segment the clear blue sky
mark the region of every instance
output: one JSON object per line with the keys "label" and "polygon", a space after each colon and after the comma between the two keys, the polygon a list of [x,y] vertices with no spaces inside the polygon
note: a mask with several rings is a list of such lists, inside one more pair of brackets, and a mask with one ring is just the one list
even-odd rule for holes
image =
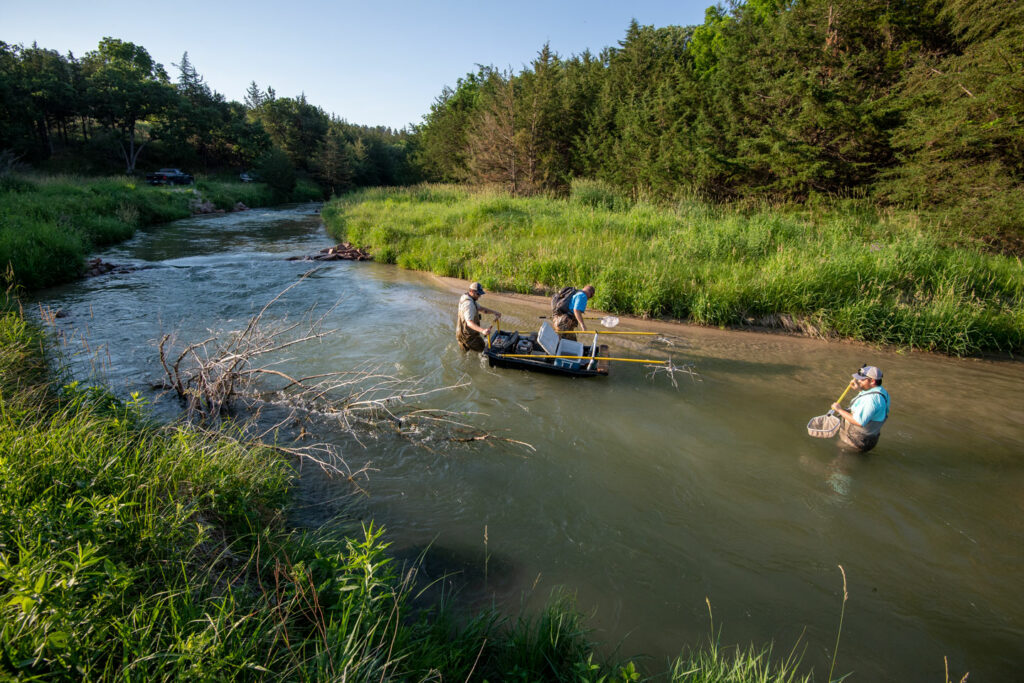
{"label": "clear blue sky", "polygon": [[161,2],[110,0],[0,0],[0,40],[12,44],[33,44],[78,56],[94,49],[104,35],[143,45],[174,79],[183,51],[212,89],[240,102],[250,81],[273,87],[279,96],[296,96],[304,92],[310,102],[353,123],[399,128],[419,122],[441,90],[480,64],[519,70],[532,60],[545,41],[564,58],[588,49],[596,53],[622,39],[631,20],[654,26],[701,24],[710,0],[641,0],[610,2],[591,0],[495,2],[488,0],[425,1],[255,0],[251,2],[174,0]]}

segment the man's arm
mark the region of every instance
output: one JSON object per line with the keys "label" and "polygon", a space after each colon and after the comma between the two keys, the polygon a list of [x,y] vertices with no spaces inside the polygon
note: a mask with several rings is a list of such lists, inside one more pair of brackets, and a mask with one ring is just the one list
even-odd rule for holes
{"label": "man's arm", "polygon": [[[857,426],[862,427],[863,423],[854,416],[852,412],[841,408],[840,403],[832,403],[832,409],[834,410],[847,421]],[[856,380],[851,380],[850,384],[850,388],[858,389],[859,387]],[[853,402],[856,402],[856,400],[860,395],[856,396]],[[863,416],[863,410],[859,410],[859,411]],[[853,407],[853,403],[851,403],[851,408]]]}
{"label": "man's arm", "polygon": [[[459,315],[461,316],[463,321],[468,328],[481,334],[488,335],[490,331],[490,328],[485,328],[475,323],[470,315],[470,309],[466,309],[464,310],[460,307]],[[477,313],[486,312],[494,313],[486,308],[476,304]]]}
{"label": "man's arm", "polygon": [[864,425],[856,419],[851,412],[844,409],[837,403],[833,403],[831,408],[845,420],[859,427]]}
{"label": "man's arm", "polygon": [[466,325],[471,329],[477,332],[485,335],[489,335],[490,327],[485,328],[470,321],[466,321]]}
{"label": "man's arm", "polygon": [[587,330],[584,322],[584,318],[583,311],[577,310],[579,309],[574,309],[573,312],[575,318],[582,332]]}

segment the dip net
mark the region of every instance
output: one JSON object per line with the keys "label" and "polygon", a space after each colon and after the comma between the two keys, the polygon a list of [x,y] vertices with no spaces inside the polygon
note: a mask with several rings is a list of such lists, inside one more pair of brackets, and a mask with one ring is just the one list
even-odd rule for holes
{"label": "dip net", "polygon": [[820,438],[833,438],[838,432],[841,425],[841,421],[839,417],[831,414],[827,414],[812,418],[807,425],[808,434],[813,437]]}

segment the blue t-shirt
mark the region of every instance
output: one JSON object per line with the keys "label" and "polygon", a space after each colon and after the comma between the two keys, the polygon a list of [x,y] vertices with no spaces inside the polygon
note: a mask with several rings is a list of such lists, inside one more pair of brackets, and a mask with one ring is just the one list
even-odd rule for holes
{"label": "blue t-shirt", "polygon": [[581,290],[572,296],[569,307],[569,311],[576,311],[585,312],[588,301],[587,295]]}
{"label": "blue t-shirt", "polygon": [[850,411],[855,420],[863,426],[872,421],[884,422],[888,418],[890,397],[884,388],[876,386],[861,392],[852,400]]}

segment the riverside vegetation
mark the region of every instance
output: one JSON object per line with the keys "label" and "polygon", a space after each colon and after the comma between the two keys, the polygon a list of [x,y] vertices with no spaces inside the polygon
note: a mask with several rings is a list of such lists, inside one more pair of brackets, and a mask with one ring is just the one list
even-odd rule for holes
{"label": "riverside vegetation", "polygon": [[[0,672],[19,679],[78,680],[471,680],[640,681],[635,663],[599,664],[582,619],[566,596],[556,595],[542,615],[508,620],[491,611],[463,615],[449,604],[415,605],[415,571],[403,573],[387,556],[387,542],[381,528],[351,524],[346,531],[296,531],[284,523],[289,487],[297,472],[276,449],[247,445],[226,432],[206,433],[184,425],[153,424],[137,396],[124,403],[102,388],[61,383],[50,367],[44,335],[7,302],[0,319]],[[671,681],[809,681],[792,655],[777,662],[771,648],[725,649],[715,640],[667,665]]]}
{"label": "riverside vegetation", "polygon": [[854,202],[799,206],[723,207],[690,200],[664,206],[629,201],[597,181],[576,181],[568,199],[511,197],[506,193],[442,185],[362,190],[327,203],[322,212],[331,236],[370,248],[376,260],[453,277],[481,281],[487,289],[547,294],[568,283],[594,282],[597,290],[594,306],[614,312],[644,316],[664,316],[715,326],[767,326],[959,355],[996,351],[1024,353],[1024,269],[1019,258],[985,252],[969,245],[956,246],[961,238],[913,213],[876,210]]}
{"label": "riverside vegetation", "polygon": [[[267,206],[281,202],[282,198],[266,185],[199,177],[194,189],[151,187],[139,180],[125,177],[89,178],[74,176],[48,176],[7,173],[0,176],[0,264],[11,270],[15,282],[32,290],[68,281],[82,275],[85,257],[97,248],[129,239],[138,227],[166,222],[190,216],[190,204],[200,197],[228,211],[239,201],[250,207]],[[321,190],[308,181],[299,181],[287,199],[294,201],[308,201],[321,199]]]}

